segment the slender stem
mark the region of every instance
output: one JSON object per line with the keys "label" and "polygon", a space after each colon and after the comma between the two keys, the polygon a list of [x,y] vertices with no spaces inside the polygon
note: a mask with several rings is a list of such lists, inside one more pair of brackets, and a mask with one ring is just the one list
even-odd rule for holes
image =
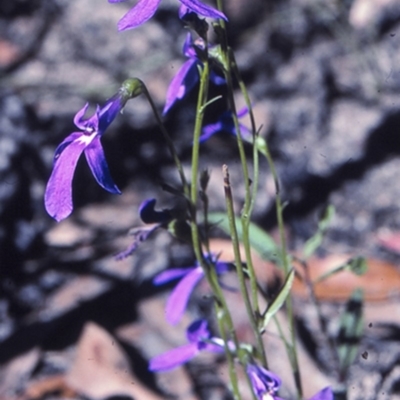
{"label": "slender stem", "polygon": [[[256,139],[258,135],[252,106],[246,86],[243,81],[239,72],[233,52],[228,48],[230,63],[230,65],[238,82],[243,95],[250,118],[253,144],[253,174],[252,191],[247,213],[243,213],[242,217],[243,227],[243,241],[245,245],[246,256],[246,260],[249,259],[248,266],[251,287],[253,306],[256,314],[260,314],[258,299],[258,285],[253,263],[251,258],[250,247],[250,239],[249,235],[250,217],[254,208],[256,196],[257,196],[259,177],[259,153],[256,144]],[[237,119],[237,114],[233,117]],[[239,124],[237,120],[235,123]]]}
{"label": "slender stem", "polygon": [[196,112],[196,116],[194,129],[193,146],[192,151],[191,174],[190,197],[191,207],[190,211],[192,240],[195,254],[197,259],[205,270],[207,269],[201,247],[201,240],[197,223],[196,209],[198,194],[198,180],[199,160],[200,144],[199,140],[201,133],[204,114],[204,106],[206,102],[208,93],[209,73],[209,65],[208,61],[205,61],[201,72],[200,83]]}
{"label": "slender stem", "polygon": [[331,370],[335,370],[334,371],[338,377],[340,374],[339,360],[335,342],[331,337],[328,331],[327,321],[323,314],[320,303],[317,298],[315,292],[314,283],[311,278],[309,270],[309,267],[305,261],[298,259],[303,268],[304,274],[304,281],[308,290],[311,301],[312,302],[317,313],[320,332],[323,339],[325,347],[329,350],[329,354],[332,363]]}
{"label": "slender stem", "polygon": [[247,89],[238,69],[237,65],[233,51],[229,48],[229,53],[230,65],[237,80],[239,84],[240,89],[244,98],[249,115],[250,119],[251,128],[253,143],[253,165],[254,169],[253,176],[253,192],[251,198],[251,203],[249,207],[250,215],[254,207],[257,192],[258,188],[259,174],[259,153],[258,149],[256,145],[256,140],[258,135],[253,109]]}
{"label": "slender stem", "polygon": [[[228,100],[232,113],[236,134],[243,175],[245,186],[245,198],[241,218],[243,241],[249,275],[253,306],[248,310],[251,323],[258,326],[255,316],[260,315],[258,299],[257,279],[255,273],[251,251],[249,230],[251,213],[254,205],[254,200],[252,199],[256,194],[258,183],[258,154],[255,150],[253,153],[257,153],[254,160],[253,190],[250,190],[250,181],[243,139],[241,133],[236,107],[233,95],[233,86],[231,70],[231,63],[228,48],[225,55],[229,61],[226,64],[228,69],[225,73],[225,78],[227,82],[228,90]],[[267,359],[261,335],[257,327],[254,332],[257,342],[257,348],[260,355],[262,364],[267,368]],[[243,287],[243,296],[248,298],[248,290],[246,286]],[[255,123],[252,117],[254,131],[253,135],[255,139]],[[252,110],[250,104],[249,110]],[[241,260],[239,265],[241,266]]]}
{"label": "slender stem", "polygon": [[201,131],[205,103],[207,98],[209,75],[208,63],[205,63],[206,66],[203,71],[200,88],[194,137],[195,136],[192,160],[192,184],[190,190],[184,174],[183,168],[171,139],[163,124],[154,102],[144,83],[143,86],[143,92],[148,100],[165,139],[180,175],[185,195],[191,199],[191,224],[193,243],[195,254],[200,263],[211,286],[216,299],[216,304],[217,318],[222,338],[225,344],[225,351],[228,359],[230,379],[232,383],[232,389],[236,400],[241,400],[241,397],[238,385],[238,379],[236,373],[233,356],[228,346],[228,338],[226,331],[233,340],[236,349],[239,345],[233,323],[216,274],[214,266],[207,265],[206,261],[202,253],[200,238],[196,221],[195,207],[193,206],[197,201],[197,177],[199,153],[199,138]]}
{"label": "slender stem", "polygon": [[[282,267],[286,277],[289,272],[289,258],[288,258],[286,241],[283,217],[283,210],[282,201],[280,195],[280,189],[278,177],[272,157],[269,148],[268,144],[265,140],[264,152],[263,153],[267,160],[275,185],[276,190],[275,203],[278,226],[280,237],[281,259]],[[289,329],[291,333],[291,345],[286,347],[288,351],[288,355],[292,366],[295,383],[298,391],[298,397],[301,398],[303,393],[298,362],[293,310],[292,297],[288,296],[286,301],[286,305],[289,322]],[[238,79],[242,92],[244,95],[246,103],[250,110],[252,110],[247,91],[245,86],[241,79]],[[231,64],[236,76],[240,77],[234,57],[233,53],[231,51]],[[250,113],[252,124],[254,123],[254,115],[252,118],[252,111]],[[257,138],[253,135],[254,140]],[[256,147],[254,141],[253,146]]]}
{"label": "slender stem", "polygon": [[249,317],[252,329],[257,339],[257,343],[258,349],[262,357],[266,362],[266,356],[262,339],[260,334],[256,334],[259,332],[258,326],[247,289],[245,277],[242,266],[239,245],[239,240],[235,223],[235,218],[233,204],[233,200],[229,176],[229,171],[227,165],[222,165],[223,173],[225,196],[229,223],[232,243],[234,252],[236,269],[239,281],[240,288],[245,304],[247,313]]}
{"label": "slender stem", "polygon": [[207,252],[210,253],[210,243],[209,239],[210,227],[208,216],[209,206],[209,202],[207,194],[204,191],[202,198],[203,204],[203,208],[204,222],[203,220],[204,226],[204,233],[205,231],[204,238],[204,246]]}
{"label": "slender stem", "polygon": [[[284,223],[283,218],[283,207],[280,195],[280,188],[278,178],[275,167],[268,145],[266,144],[265,149],[265,153],[275,185],[276,189],[275,203],[278,226],[280,237],[281,260],[282,266],[285,276],[289,273],[289,258],[287,252],[287,248]],[[294,321],[293,302],[292,297],[288,296],[286,300],[286,306],[289,323],[291,345],[287,348],[289,352],[289,358],[292,365],[293,374],[298,393],[298,399],[302,398],[303,393],[298,360],[297,351],[295,327]]]}
{"label": "slender stem", "polygon": [[231,317],[223,294],[216,275],[215,270],[212,265],[206,274],[206,276],[216,298],[215,306],[218,326],[222,338],[224,343],[224,348],[228,363],[230,380],[232,385],[232,390],[235,400],[242,400],[241,394],[239,389],[238,378],[236,373],[234,357],[229,346],[229,337],[232,338],[235,348],[238,350],[239,344]]}
{"label": "slender stem", "polygon": [[199,159],[200,143],[199,139],[201,134],[203,124],[203,120],[205,108],[204,106],[206,102],[208,93],[209,75],[209,62],[205,60],[201,74],[199,93],[196,112],[196,118],[195,122],[193,143],[192,154],[192,161],[191,166],[192,170],[191,181],[191,186],[190,197],[192,202],[192,206],[196,207],[198,195],[198,181]]}
{"label": "slender stem", "polygon": [[215,268],[204,256],[202,251],[201,240],[197,223],[196,210],[198,195],[198,180],[199,160],[200,144],[199,140],[201,133],[206,102],[207,102],[209,77],[209,62],[205,60],[201,71],[200,84],[196,113],[193,142],[192,157],[192,162],[191,166],[192,170],[190,190],[190,196],[191,208],[190,212],[191,218],[191,229],[193,246],[196,257],[203,269],[215,297],[216,305],[216,314],[221,336],[225,343],[225,349],[229,366],[229,371],[232,388],[235,400],[241,400],[241,396],[233,357],[227,344],[230,336],[233,341],[236,349],[239,345],[231,316],[226,301],[219,283]]}
{"label": "slender stem", "polygon": [[189,199],[189,188],[184,172],[183,167],[181,163],[172,140],[171,139],[163,123],[159,113],[155,104],[147,88],[143,82],[143,92],[150,104],[158,124],[166,142],[172,157],[179,173],[184,192],[185,196]]}
{"label": "slender stem", "polygon": [[[289,259],[287,253],[287,249],[283,217],[283,208],[280,196],[279,187],[277,176],[272,158],[270,154],[268,146],[266,146],[267,150],[267,157],[273,178],[276,183],[276,194],[275,201],[279,232],[280,232],[281,252],[281,258],[283,270],[286,277],[289,272]],[[297,353],[296,336],[293,307],[293,301],[292,296],[288,296],[286,300],[286,307],[288,315],[290,336],[291,340],[290,352],[289,357],[292,364],[293,374],[298,393],[298,398],[301,399],[303,394],[300,372]]]}

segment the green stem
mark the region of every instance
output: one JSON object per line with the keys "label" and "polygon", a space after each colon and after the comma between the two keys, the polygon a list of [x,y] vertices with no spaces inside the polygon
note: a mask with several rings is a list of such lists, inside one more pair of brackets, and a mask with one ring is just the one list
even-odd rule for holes
{"label": "green stem", "polygon": [[[289,266],[285,233],[283,218],[283,208],[279,190],[278,179],[272,158],[268,146],[266,146],[267,152],[266,150],[268,160],[273,178],[276,184],[276,195],[275,199],[278,227],[280,233],[281,251],[281,255],[282,265],[285,276],[287,276],[289,272]],[[303,393],[300,372],[297,353],[296,337],[293,307],[293,298],[289,295],[286,300],[286,307],[288,316],[291,345],[289,348],[290,351],[289,356],[292,366],[294,380],[298,391],[298,398],[302,399]]]}
{"label": "green stem", "polygon": [[[241,215],[243,242],[246,257],[247,269],[248,267],[253,306],[249,317],[252,325],[258,326],[256,318],[260,313],[258,298],[257,280],[252,259],[249,230],[250,222],[250,218],[254,204],[253,198],[256,193],[258,185],[258,175],[259,171],[258,164],[258,151],[252,151],[257,154],[253,161],[254,166],[253,183],[253,190],[250,190],[250,180],[243,140],[238,119],[236,107],[233,95],[233,86],[231,70],[231,62],[228,49],[226,55],[228,61],[226,64],[229,70],[224,72],[228,87],[228,99],[231,110],[235,127],[239,152],[242,168],[245,187],[245,196],[243,208]],[[257,342],[257,348],[260,355],[262,364],[267,367],[267,359],[261,335],[258,328],[254,330]],[[248,296],[248,291],[245,285],[243,295],[244,297]],[[254,131],[253,136],[255,139],[255,123],[253,118],[253,123]],[[249,111],[252,109],[250,103]]]}
{"label": "green stem", "polygon": [[[239,241],[235,221],[235,217],[233,205],[233,200],[229,176],[228,166],[223,165],[223,174],[225,195],[229,225],[234,253],[236,269],[239,281],[240,288],[244,301],[247,313],[249,317],[251,326],[256,335],[256,337],[261,339],[261,336],[256,334],[259,331],[257,322],[255,318],[254,313],[246,285],[246,281],[242,266],[241,255],[240,257]],[[257,344],[263,352],[264,347],[262,342]],[[261,353],[265,358],[265,352]]]}
{"label": "green stem", "polygon": [[[283,216],[283,207],[280,195],[280,190],[278,178],[275,167],[267,142],[265,148],[265,153],[275,185],[276,189],[275,203],[278,226],[280,237],[281,260],[282,266],[285,276],[287,276],[289,272],[289,258],[287,252],[287,248]],[[290,337],[291,345],[287,347],[289,359],[291,363],[294,380],[298,391],[298,398],[301,399],[303,394],[300,372],[297,353],[295,326],[294,322],[293,301],[291,296],[288,296],[286,300],[286,306],[289,323]]]}
{"label": "green stem", "polygon": [[[249,277],[250,279],[253,305],[256,315],[260,315],[260,312],[258,300],[258,284],[251,256],[250,249],[251,250],[249,233],[250,217],[253,211],[258,190],[259,176],[259,153],[256,144],[256,139],[258,135],[252,106],[245,83],[243,81],[239,72],[233,52],[229,48],[229,56],[230,62],[229,64],[233,71],[238,82],[246,104],[246,106],[249,112],[251,126],[253,145],[253,175],[252,192],[250,196],[250,200],[247,212],[242,214],[243,232],[243,240],[246,253],[246,260],[250,258],[250,262],[248,262]],[[238,120],[235,124],[239,125]],[[237,115],[233,117],[237,119]]]}
{"label": "green stem", "polygon": [[152,109],[158,124],[166,142],[179,174],[183,188],[185,196],[189,199],[189,186],[186,179],[182,165],[179,158],[172,140],[169,135],[163,123],[159,113],[155,104],[147,88],[143,82],[143,92],[151,106]]}
{"label": "green stem", "polygon": [[[252,125],[253,139],[253,191],[250,190],[250,182],[246,156],[233,94],[234,90],[233,86],[231,69],[232,63],[230,52],[227,42],[226,26],[225,21],[221,19],[219,23],[223,33],[221,46],[226,60],[225,65],[227,69],[224,73],[228,88],[228,99],[233,118],[242,168],[245,187],[245,196],[243,210],[241,215],[241,219],[243,236],[243,244],[245,251],[246,261],[249,274],[250,285],[252,296],[252,302],[253,306],[248,309],[248,315],[256,337],[258,353],[261,357],[262,364],[267,368],[268,366],[266,353],[260,332],[258,328],[258,323],[256,319],[260,314],[258,298],[258,286],[252,258],[249,233],[250,219],[253,208],[257,190],[259,177],[258,152],[255,148],[256,127],[251,105],[246,91],[246,101],[249,111]],[[245,285],[242,289],[243,298],[248,298],[248,291]],[[220,11],[223,11],[223,7],[222,0],[217,0],[217,6]],[[241,268],[240,253],[239,257],[236,261],[237,268]],[[233,241],[234,252],[238,254],[238,243],[236,249]],[[245,87],[243,81],[241,86]]]}
{"label": "green stem", "polygon": [[319,329],[325,346],[329,352],[328,355],[331,360],[331,371],[334,371],[338,380],[340,373],[340,361],[339,359],[335,341],[331,337],[328,331],[327,321],[322,311],[320,303],[316,295],[314,286],[315,282],[312,281],[307,263],[302,260],[298,259],[298,261],[302,266],[304,273],[304,281],[308,290],[311,301],[313,304],[316,311],[318,317]]}
{"label": "green stem", "polygon": [[222,291],[218,281],[218,278],[215,272],[214,266],[213,265],[207,268],[206,276],[216,298],[215,308],[216,310],[217,321],[220,333],[224,343],[224,348],[228,363],[229,375],[232,386],[232,390],[235,400],[242,400],[241,394],[239,389],[238,378],[236,373],[235,362],[234,358],[228,343],[231,337],[236,350],[239,348],[239,344],[229,310]]}
{"label": "green stem", "polygon": [[199,161],[200,143],[199,139],[201,134],[206,101],[207,100],[209,79],[209,62],[205,60],[201,74],[199,93],[196,112],[196,116],[193,141],[192,158],[191,169],[192,167],[190,199],[192,203],[192,207],[196,207],[198,195],[198,179]]}
{"label": "green stem", "polygon": [[190,206],[192,243],[196,257],[202,267],[205,274],[206,278],[210,285],[216,301],[216,314],[221,336],[225,344],[225,350],[228,362],[230,378],[232,385],[232,389],[235,400],[241,400],[241,396],[233,357],[228,346],[229,336],[233,341],[237,349],[239,345],[231,316],[228,307],[218,280],[214,265],[210,265],[210,262],[204,257],[201,244],[201,240],[197,223],[196,208],[198,197],[198,180],[199,160],[200,144],[199,140],[202,130],[204,113],[206,105],[208,93],[209,73],[209,62],[205,60],[201,71],[199,92],[198,97],[194,130],[192,157],[192,162],[191,166],[192,170],[190,192]]}
{"label": "green stem", "polygon": [[[280,236],[281,260],[282,266],[285,276],[287,276],[289,272],[289,258],[288,258],[286,241],[283,217],[283,208],[280,193],[280,189],[278,177],[272,157],[266,140],[263,153],[267,160],[275,185],[276,191],[275,202],[277,219]],[[286,301],[286,305],[289,322],[289,327],[291,334],[291,345],[286,347],[291,364],[294,378],[298,393],[299,398],[301,398],[303,393],[298,362],[295,332],[292,298],[288,296]],[[247,90],[240,76],[234,57],[233,53],[231,53],[231,64],[236,76],[238,77],[239,84],[245,99],[247,107],[249,107],[252,126],[252,130],[255,131],[255,127],[254,118]],[[255,141],[256,137],[253,133],[253,149],[257,147]]]}

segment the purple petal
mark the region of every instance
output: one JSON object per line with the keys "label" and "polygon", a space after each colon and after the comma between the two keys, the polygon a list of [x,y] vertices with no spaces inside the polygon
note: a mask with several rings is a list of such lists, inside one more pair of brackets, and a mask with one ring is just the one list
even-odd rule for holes
{"label": "purple petal", "polygon": [[180,19],[182,19],[189,11],[187,7],[182,4],[181,5],[179,8],[179,10],[178,14]]}
{"label": "purple petal", "polygon": [[55,151],[54,158],[54,164],[55,164],[57,160],[66,147],[67,147],[73,142],[76,140],[80,139],[84,134],[81,132],[73,132],[64,139],[57,147]]}
{"label": "purple petal", "polygon": [[115,184],[112,178],[105,158],[103,149],[100,141],[100,137],[101,136],[97,135],[90,144],[85,150],[85,155],[90,168],[96,180],[100,186],[111,193],[122,194],[118,188]]}
{"label": "purple petal", "polygon": [[78,111],[74,117],[74,121],[73,119],[75,125],[82,130],[85,130],[86,128],[85,120],[83,120],[83,116],[84,116],[89,106],[89,103],[86,103],[82,109]]}
{"label": "purple petal", "polygon": [[210,334],[207,321],[203,319],[201,319],[193,322],[187,329],[187,333],[186,333],[188,341],[192,343],[198,343],[196,344],[202,343],[203,340],[206,340],[210,338]]}
{"label": "purple petal", "polygon": [[182,52],[186,57],[191,58],[195,58],[197,57],[196,52],[193,46],[192,38],[191,33],[188,33],[186,36],[184,44],[182,50]]}
{"label": "purple petal", "polygon": [[217,272],[218,275],[222,274],[229,271],[230,269],[231,264],[219,261],[218,261],[215,266],[215,268]]}
{"label": "purple petal", "polygon": [[222,339],[220,338],[212,338],[213,342],[215,341],[217,343],[203,342],[199,344],[199,349],[203,351],[203,350],[208,351],[214,353],[220,353],[224,352],[224,343]]}
{"label": "purple petal", "polygon": [[259,396],[265,393],[275,394],[279,389],[281,385],[281,379],[276,375],[262,367],[250,363],[247,367],[247,373],[252,383],[253,389],[255,393]]}
{"label": "purple petal", "polygon": [[228,20],[226,16],[220,11],[204,4],[198,0],[180,0],[182,4],[183,4],[191,10],[196,13],[201,15],[205,17],[216,18],[216,19],[221,18],[227,21]]}
{"label": "purple petal", "polygon": [[153,198],[147,199],[142,202],[139,207],[139,215],[140,217],[143,212],[146,212],[146,210],[149,206],[153,210],[156,203],[156,199]]}
{"label": "purple petal", "polygon": [[177,285],[172,292],[167,301],[166,308],[166,318],[169,323],[173,325],[177,324],[180,320],[184,313],[191,294],[194,288],[197,284],[203,277],[204,273],[200,266],[195,268],[185,276],[182,279]]}
{"label": "purple petal", "polygon": [[122,101],[121,95],[122,94],[118,93],[108,100],[106,102],[103,107],[99,110],[98,115],[99,122],[98,127],[99,134],[101,134],[105,131],[115,118],[121,110],[123,106]]}
{"label": "purple petal", "polygon": [[127,1],[125,0],[108,0],[109,3],[117,3]]}
{"label": "purple petal", "polygon": [[150,360],[149,367],[149,371],[162,371],[172,369],[177,367],[180,365],[185,363],[197,355],[199,351],[196,343],[191,343],[174,349],[155,357]]}
{"label": "purple petal", "polygon": [[226,80],[222,77],[218,75],[213,71],[211,71],[210,76],[210,80],[216,85],[221,86],[219,85],[224,85],[226,84]]}
{"label": "purple petal", "polygon": [[182,277],[190,273],[191,269],[192,268],[173,268],[162,272],[156,276],[153,280],[153,283],[157,286],[167,283],[171,281]]}
{"label": "purple petal", "polygon": [[209,139],[212,136],[223,129],[223,126],[221,122],[217,122],[215,123],[214,123],[204,126],[202,130],[202,134],[199,138],[199,142],[202,143]]}
{"label": "purple petal", "polygon": [[252,132],[248,127],[243,124],[239,123],[240,131],[243,139],[251,143],[252,143]]}
{"label": "purple petal", "polygon": [[333,400],[334,396],[333,397],[333,393],[330,387],[326,387],[309,399],[310,400]]}
{"label": "purple petal", "polygon": [[159,224],[157,224],[150,227],[149,226],[137,228],[135,228],[129,232],[129,236],[130,235],[134,237],[133,242],[129,245],[127,249],[119,253],[115,257],[116,260],[121,260],[129,256],[136,250],[140,243],[146,240],[153,232],[159,228]]}
{"label": "purple petal", "polygon": [[170,211],[168,210],[156,211],[154,208],[156,203],[156,199],[152,198],[153,199],[147,199],[140,204],[139,210],[139,214],[142,221],[147,224],[156,223],[163,223],[171,221],[172,217]]}
{"label": "purple petal", "polygon": [[183,64],[177,73],[172,80],[169,86],[166,97],[166,102],[164,107],[163,114],[164,115],[168,112],[175,102],[176,100],[181,99],[192,89],[199,80],[199,76],[197,66],[198,61],[194,59],[190,59]]}
{"label": "purple petal", "polygon": [[135,28],[144,23],[152,17],[155,13],[161,0],[139,0],[139,2],[127,13],[122,17],[118,23],[118,30],[121,31],[129,29]]}
{"label": "purple petal", "polygon": [[[224,342],[222,338],[214,337],[211,338],[212,342],[205,342],[204,345],[205,343],[204,349],[211,352],[215,352],[217,353],[224,352],[225,346]],[[234,342],[229,340],[227,344],[228,344],[228,347],[231,352],[235,352],[236,351],[236,347],[234,343]]]}
{"label": "purple petal", "polygon": [[[56,149],[56,156],[52,173],[46,187],[45,196],[45,207],[50,216],[59,221],[69,216],[73,209],[72,196],[72,181],[74,173],[79,157],[88,145],[95,135],[90,136],[86,136],[80,133],[75,132],[66,138],[62,144]],[[75,140],[67,144],[72,137]]]}
{"label": "purple petal", "polygon": [[243,117],[249,113],[249,110],[246,105],[245,107],[241,108],[237,113],[238,118],[242,118]]}

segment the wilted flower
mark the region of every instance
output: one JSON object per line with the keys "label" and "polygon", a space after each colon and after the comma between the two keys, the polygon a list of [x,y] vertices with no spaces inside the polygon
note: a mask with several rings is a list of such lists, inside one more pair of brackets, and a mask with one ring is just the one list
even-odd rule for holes
{"label": "wilted flower", "polygon": [[207,321],[205,320],[195,320],[187,329],[187,339],[189,343],[152,358],[149,363],[149,371],[163,371],[175,368],[187,362],[197,355],[201,351],[217,352],[218,353],[224,351],[223,342],[221,338],[212,337],[209,331]]}
{"label": "wilted flower", "polygon": [[[166,306],[166,318],[169,323],[173,325],[177,324],[180,320],[186,308],[191,294],[195,287],[204,276],[204,272],[201,266],[199,264],[198,266],[186,268],[173,268],[162,272],[155,277],[153,281],[155,285],[161,285],[176,279],[181,279],[169,296]],[[217,261],[215,264],[217,274],[221,274],[229,270],[229,264]]]}
{"label": "wilted flower", "polygon": [[[167,90],[166,101],[163,112],[164,116],[167,113],[177,100],[183,99],[195,86],[200,80],[198,67],[203,65],[201,60],[200,60],[196,51],[196,46],[200,51],[205,49],[201,47],[203,43],[200,39],[195,46],[192,42],[191,34],[189,33],[186,38],[183,48],[183,54],[189,58],[181,67],[172,80]],[[226,83],[224,79],[216,74],[214,71],[211,71],[210,76],[211,81],[218,86]]]}
{"label": "wilted flower", "polygon": [[152,233],[163,225],[169,223],[173,218],[171,211],[167,209],[159,211],[156,211],[154,208],[156,203],[156,199],[145,199],[141,204],[139,208],[139,215],[141,219],[144,223],[149,224],[149,226],[139,227],[134,228],[130,230],[129,235],[133,236],[134,239],[132,243],[127,249],[119,253],[114,257],[118,260],[124,259],[130,255],[136,250],[140,243],[146,240]]}
{"label": "wilted flower", "polygon": [[[161,0],[139,0],[135,6],[122,17],[118,24],[118,29],[121,31],[138,27],[139,26],[149,20],[156,12]],[[180,0],[181,6],[180,15],[184,15],[188,10],[205,17],[227,20],[226,16],[220,11],[205,4],[198,0]],[[111,3],[118,3],[126,0],[107,0]]]}

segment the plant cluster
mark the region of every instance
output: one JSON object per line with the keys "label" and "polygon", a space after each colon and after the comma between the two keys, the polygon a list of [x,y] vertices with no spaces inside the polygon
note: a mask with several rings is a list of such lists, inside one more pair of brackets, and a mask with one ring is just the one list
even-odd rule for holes
{"label": "plant cluster", "polygon": [[[116,257],[123,258],[128,256],[157,229],[167,229],[179,238],[189,239],[197,261],[191,268],[171,268],[158,274],[154,280],[154,286],[173,281],[177,282],[166,304],[166,319],[171,324],[177,324],[183,315],[193,290],[201,280],[206,280],[211,289],[217,327],[213,335],[209,320],[201,319],[192,322],[187,329],[187,343],[149,360],[149,371],[164,371],[186,363],[203,351],[225,355],[229,367],[230,391],[235,400],[243,399],[238,377],[238,370],[244,370],[253,399],[281,399],[278,395],[282,383],[280,377],[271,371],[263,339],[271,322],[277,325],[289,359],[296,388],[293,398],[303,399],[301,372],[296,349],[296,333],[291,295],[291,289],[295,274],[292,264],[294,259],[287,251],[283,221],[283,207],[277,175],[266,139],[260,135],[261,128],[256,125],[252,103],[236,62],[234,53],[228,43],[227,27],[229,22],[223,11],[222,0],[218,0],[215,8],[197,0],[180,0],[179,17],[189,31],[183,46],[183,54],[187,59],[172,80],[166,94],[166,102],[161,116],[144,82],[137,78],[127,79],[114,96],[98,107],[91,117],[85,119],[88,103],[75,115],[74,122],[78,130],[70,134],[56,149],[53,170],[47,185],[45,195],[45,207],[50,216],[60,222],[73,212],[72,183],[78,159],[84,154],[93,175],[100,186],[111,193],[121,193],[111,176],[101,142],[102,135],[131,99],[143,95],[147,98],[176,167],[180,180],[180,188],[165,185],[165,189],[184,200],[184,210],[156,209],[156,199],[146,199],[140,207],[139,213],[144,225],[132,230],[132,245]],[[210,176],[208,171],[199,171],[200,144],[221,131],[228,132],[236,138],[245,190],[244,200],[240,216],[234,215],[233,196],[228,166],[223,164],[221,184],[225,190],[226,213],[209,213],[210,200],[207,191]],[[186,175],[172,139],[163,123],[163,117],[193,90],[197,92],[197,103],[193,130],[190,178]],[[258,186],[260,157],[265,157],[276,186],[275,200],[280,239],[279,245],[251,222]],[[233,290],[224,286],[221,276],[233,270],[237,278],[237,285],[243,299],[254,338],[253,343],[243,343],[239,340],[224,290]],[[252,249],[257,250],[281,269],[283,276],[281,288],[273,298],[265,294],[258,281],[252,259]],[[138,28],[154,15],[161,0],[141,0],[118,22],[118,29],[122,31]],[[234,256],[231,263],[221,261],[218,254],[213,254],[210,249],[210,239],[216,223],[230,234]],[[319,246],[333,211],[330,207],[320,223],[318,231],[306,244],[302,261],[306,271],[307,259]],[[205,126],[204,113],[218,101],[226,101],[227,107],[217,122]],[[284,306],[289,319],[289,330],[284,332],[275,315]],[[325,387],[309,400],[331,400],[335,397],[331,387]],[[209,98],[209,84],[224,87],[224,96]],[[238,111],[233,91],[237,86],[247,106]],[[344,377],[352,357],[342,367],[340,376]],[[209,41],[210,28],[215,32],[216,44]],[[250,127],[239,121],[245,114],[249,117]],[[320,327],[326,334],[326,326],[320,312]],[[357,319],[354,330],[350,325],[349,335],[360,326]],[[341,351],[344,358],[349,354],[349,347]],[[251,156],[247,156],[246,148],[252,149]],[[307,282],[313,294],[313,282]],[[260,297],[267,301],[267,306],[263,306]],[[110,4],[124,0],[109,0]],[[333,351],[336,344],[328,343]]]}

